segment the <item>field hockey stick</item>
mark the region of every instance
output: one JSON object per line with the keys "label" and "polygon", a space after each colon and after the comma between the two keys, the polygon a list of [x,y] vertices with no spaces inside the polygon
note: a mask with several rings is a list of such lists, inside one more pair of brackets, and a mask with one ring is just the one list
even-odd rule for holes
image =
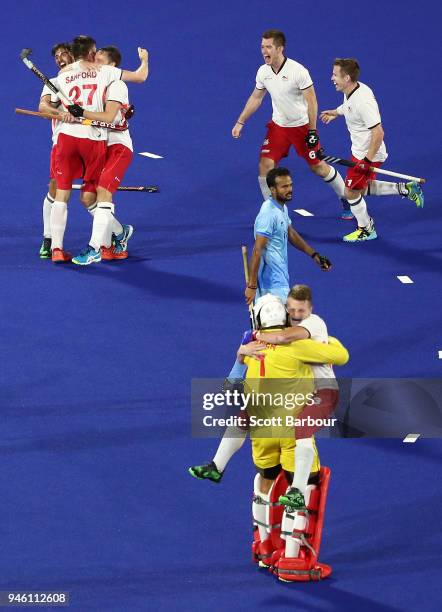
{"label": "field hockey stick", "polygon": [[[249,283],[249,276],[248,257],[247,246],[243,245],[241,246],[242,253],[243,265],[244,271],[244,275],[246,283],[246,287]],[[253,303],[248,305],[248,306],[251,325],[252,329],[256,331],[256,323],[254,314]]]}
{"label": "field hockey stick", "polygon": [[[41,72],[29,58],[33,49],[27,48],[21,51],[20,56],[21,59],[28,69],[30,69],[52,92],[58,96],[65,106],[70,106],[74,103],[66,97],[49,79],[48,77]],[[118,127],[114,124],[107,124],[104,122],[82,118],[81,124],[85,125],[104,128],[110,126],[109,129],[112,129],[122,131],[128,128],[128,124],[126,122],[120,127]]]}
{"label": "field hockey stick", "polygon": [[[371,166],[370,171],[383,175],[390,176],[402,179],[419,183],[424,183],[427,181],[425,179],[391,171]],[[318,159],[333,164],[337,164],[349,167],[357,166],[355,162],[337,157],[329,155],[325,155],[324,151],[319,150],[316,155]]]}
{"label": "field hockey stick", "polygon": [[[159,187],[154,185],[149,186],[120,186],[116,189],[119,191],[142,192],[151,193],[156,193],[160,191]],[[71,189],[80,190],[82,185],[77,184],[73,184]]]}
{"label": "field hockey stick", "polygon": [[[117,125],[113,123],[109,123],[101,121],[93,120],[82,117],[72,117],[74,122],[84,125],[96,127],[105,128],[115,131],[124,131],[128,129],[128,125],[126,121],[123,125]],[[14,113],[26,115],[35,116],[48,119],[54,119],[60,121],[59,115],[43,112],[32,111],[24,109],[16,108]]]}

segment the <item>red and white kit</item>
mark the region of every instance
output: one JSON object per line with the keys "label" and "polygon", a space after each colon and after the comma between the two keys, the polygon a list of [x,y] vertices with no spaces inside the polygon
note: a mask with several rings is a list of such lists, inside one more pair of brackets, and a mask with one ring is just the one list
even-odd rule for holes
{"label": "red and white kit", "polygon": [[[352,145],[351,149],[352,155],[352,161],[362,160],[367,154],[371,140],[371,134],[370,130],[381,123],[381,117],[378,105],[373,92],[365,83],[358,82],[356,88],[352,91],[348,97],[344,95],[343,104],[337,108],[337,113],[344,116],[348,130],[350,134]],[[347,187],[351,189],[359,190],[363,190],[367,187],[368,181],[375,180],[375,174],[365,175],[355,172],[353,168],[349,168],[345,181]],[[380,167],[382,163],[386,160],[388,156],[384,142],[383,141],[373,160],[373,166]]]}
{"label": "red and white kit", "polygon": [[278,72],[274,72],[270,65],[264,64],[258,70],[256,77],[256,88],[260,90],[267,90],[271,96],[273,112],[272,119],[267,125],[267,133],[261,149],[261,157],[269,157],[277,164],[283,157],[287,157],[290,147],[294,147],[298,155],[306,160],[308,164],[313,165],[320,163],[317,159],[309,156],[310,151],[304,141],[309,128],[308,108],[302,92],[312,86],[313,82],[307,69],[299,63],[286,57]]}
{"label": "red and white kit", "polygon": [[[62,123],[58,138],[56,158],[56,177],[58,189],[71,189],[73,179],[83,177],[85,182],[97,184],[101,172],[105,163],[106,151],[107,129],[100,128],[73,123]],[[59,73],[57,79],[58,87],[64,96],[74,104],[78,104],[86,110],[93,112],[104,112],[107,88],[115,81],[120,81],[122,72],[119,68],[108,66],[95,67],[78,60]],[[53,94],[51,100],[56,101],[60,98]]]}
{"label": "red and white kit", "polygon": [[[109,130],[108,135],[105,165],[103,169],[98,182],[99,186],[112,193],[116,191],[122,180],[127,169],[131,162],[133,155],[133,149],[132,140],[128,129],[120,132]],[[122,105],[113,122],[119,125],[124,123],[125,119],[124,114],[129,106],[128,87],[122,80],[112,82],[107,91],[107,101],[114,101],[118,102]]]}
{"label": "red and white kit", "polygon": [[[58,136],[60,132],[61,122],[53,119],[51,123],[52,123],[52,141],[53,145],[51,150],[50,159],[50,179],[56,179],[56,169],[55,165],[57,145]],[[41,98],[48,96],[52,96],[53,92],[45,84],[41,94]],[[58,83],[56,77],[50,79],[51,83],[58,89]]]}

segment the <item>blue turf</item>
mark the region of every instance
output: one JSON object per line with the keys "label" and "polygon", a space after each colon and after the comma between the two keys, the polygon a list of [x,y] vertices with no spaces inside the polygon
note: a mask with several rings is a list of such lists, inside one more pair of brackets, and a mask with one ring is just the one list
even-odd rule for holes
{"label": "blue turf", "polygon": [[[380,104],[390,158],[385,166],[427,177],[425,209],[418,211],[410,201],[389,197],[368,200],[380,239],[362,245],[342,244],[341,238],[354,224],[338,220],[339,202],[293,155],[286,161],[294,174],[295,196],[290,209],[307,208],[315,217],[291,216],[297,229],[316,249],[333,260],[333,271],[324,274],[306,257],[290,251],[291,278],[312,285],[318,312],[351,352],[351,362],[339,372],[345,376],[438,377],[440,372],[441,228],[437,101],[440,97],[437,3],[432,1],[345,6],[283,2],[277,7],[262,1],[127,3],[110,2],[92,12],[63,9],[46,0],[9,5],[3,18],[2,91],[2,257],[0,263],[2,339],[1,397],[2,405],[0,536],[2,544],[0,589],[65,589],[71,592],[72,610],[210,610],[266,608],[308,610],[396,610],[439,610],[441,565],[436,512],[442,501],[437,476],[441,444],[433,439],[406,446],[399,441],[320,440],[321,459],[333,472],[321,558],[335,568],[332,579],[321,584],[282,585],[250,564],[250,494],[253,470],[248,448],[232,463],[220,487],[188,477],[187,466],[210,458],[217,441],[190,438],[190,378],[224,376],[249,317],[242,301],[243,283],[240,244],[252,244],[251,226],[261,199],[256,183],[258,150],[271,111],[267,100],[237,142],[229,132],[254,84],[262,30],[280,26],[288,36],[288,55],[309,66],[321,108],[334,108],[341,102],[329,80],[334,56],[357,56],[363,68],[361,79],[374,89]],[[35,108],[42,87],[17,59],[21,47],[32,46],[37,67],[53,76],[49,49],[54,43],[88,31],[102,44],[119,44],[127,68],[137,67],[136,45],[146,45],[151,51],[151,75],[147,84],[129,88],[137,113],[132,123],[136,151],[151,151],[165,156],[157,161],[136,156],[125,183],[160,184],[161,194],[123,194],[117,197],[117,216],[136,227],[128,260],[79,269],[39,260],[41,204],[46,190],[50,144],[48,122],[13,115],[13,107]],[[88,243],[90,219],[72,196],[66,245],[74,255]],[[319,129],[327,152],[345,157],[350,153],[344,121]],[[411,275],[414,285],[400,285],[396,275]]]}

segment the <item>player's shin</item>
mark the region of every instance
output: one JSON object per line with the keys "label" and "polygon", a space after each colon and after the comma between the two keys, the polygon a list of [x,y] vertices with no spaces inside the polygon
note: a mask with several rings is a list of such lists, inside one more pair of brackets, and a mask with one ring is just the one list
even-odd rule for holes
{"label": "player's shin", "polygon": [[50,225],[52,236],[52,249],[63,249],[63,242],[67,221],[67,217],[68,211],[66,202],[54,201],[51,208]]}
{"label": "player's shin", "polygon": [[258,176],[258,180],[261,192],[264,199],[265,200],[269,199],[271,197],[271,193],[269,188],[267,184],[267,181],[265,176]]}
{"label": "player's shin", "polygon": [[295,470],[293,480],[292,487],[296,488],[305,496],[306,491],[315,455],[315,451],[313,445],[313,438],[298,439],[296,440],[295,455]]}
{"label": "player's shin", "polygon": [[408,192],[406,188],[404,183],[399,183],[383,181],[374,180],[368,182],[367,195],[373,195],[377,196],[388,195],[397,195],[406,196]]}
{"label": "player's shin", "polygon": [[213,460],[218,469],[218,471],[223,472],[232,457],[243,445],[247,436],[247,430],[236,427],[227,427],[223,437],[221,440]]}
{"label": "player's shin", "polygon": [[52,238],[51,231],[50,220],[52,207],[54,200],[48,192],[45,198],[43,204],[43,208],[42,212],[43,216],[43,234],[44,238]]}
{"label": "player's shin", "polygon": [[258,526],[260,541],[263,542],[269,538],[269,495],[261,492],[260,487],[260,475],[256,474],[254,481],[254,492],[252,504],[252,512],[254,524]]}
{"label": "player's shin", "polygon": [[90,244],[96,251],[99,251],[102,246],[107,247],[111,247],[112,235],[112,224],[114,208],[113,204],[109,202],[99,202],[97,205],[93,218],[93,223],[92,234]]}
{"label": "player's shin", "polygon": [[359,196],[358,198],[354,199],[348,199],[352,212],[356,218],[358,223],[358,227],[367,227],[370,223],[370,218],[368,212],[366,203],[363,197]]}
{"label": "player's shin", "polygon": [[334,191],[340,199],[344,199],[345,184],[343,179],[339,172],[334,168],[330,166],[329,168],[329,172],[323,179]]}

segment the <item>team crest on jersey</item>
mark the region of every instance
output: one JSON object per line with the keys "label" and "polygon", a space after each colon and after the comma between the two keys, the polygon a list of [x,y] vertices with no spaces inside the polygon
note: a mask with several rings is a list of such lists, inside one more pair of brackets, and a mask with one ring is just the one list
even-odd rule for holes
{"label": "team crest on jersey", "polygon": [[283,81],[287,81],[288,79],[288,77],[284,75],[283,74],[282,79]]}
{"label": "team crest on jersey", "polygon": [[269,143],[269,139],[266,138],[263,142],[263,146],[268,145]]}

